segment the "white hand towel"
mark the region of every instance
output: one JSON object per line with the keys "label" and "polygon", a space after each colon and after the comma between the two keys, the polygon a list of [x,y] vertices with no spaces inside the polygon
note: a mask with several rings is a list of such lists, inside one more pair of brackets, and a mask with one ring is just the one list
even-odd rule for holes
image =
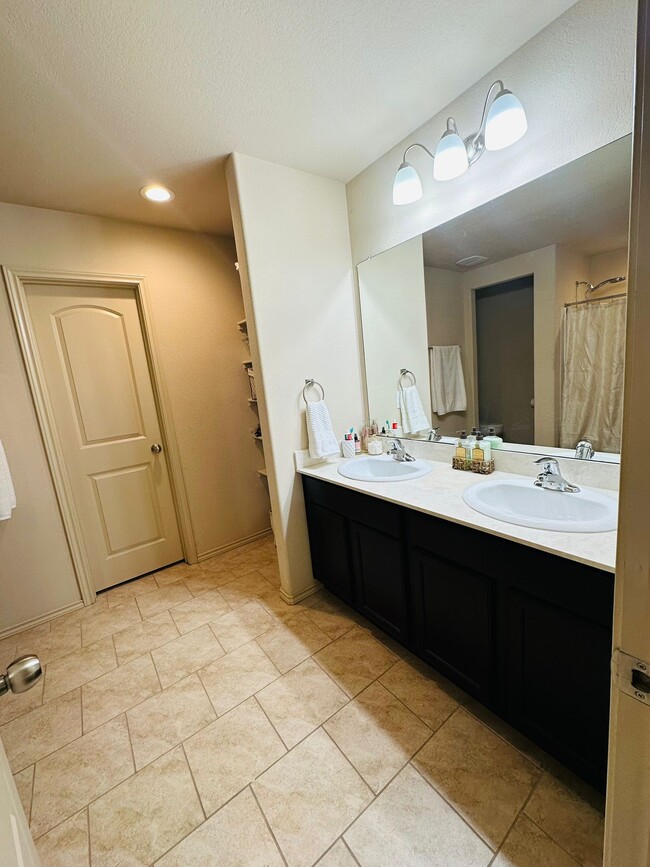
{"label": "white hand towel", "polygon": [[414,434],[420,431],[431,429],[431,424],[425,414],[419,394],[416,386],[410,386],[405,388],[398,388],[398,406],[401,416],[403,432],[407,434]]}
{"label": "white hand towel", "polygon": [[324,400],[307,402],[306,416],[310,458],[322,458],[340,454],[339,444],[334,434],[329,412]]}
{"label": "white hand towel", "polygon": [[467,410],[467,400],[459,345],[450,346],[435,346],[429,348],[430,356],[432,403],[432,409],[438,415],[442,415],[452,412],[459,412]]}
{"label": "white hand towel", "polygon": [[2,442],[0,440],[0,520],[6,520],[11,518],[12,511],[16,506],[16,499],[15,492],[11,475]]}

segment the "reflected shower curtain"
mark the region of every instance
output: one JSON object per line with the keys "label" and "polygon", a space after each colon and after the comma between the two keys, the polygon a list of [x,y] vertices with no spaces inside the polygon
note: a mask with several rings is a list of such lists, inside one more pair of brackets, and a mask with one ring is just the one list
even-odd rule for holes
{"label": "reflected shower curtain", "polygon": [[623,397],[626,306],[626,297],[609,301],[597,301],[565,308],[564,349],[564,361],[560,447],[573,449],[582,437],[589,439],[597,451],[620,453]]}

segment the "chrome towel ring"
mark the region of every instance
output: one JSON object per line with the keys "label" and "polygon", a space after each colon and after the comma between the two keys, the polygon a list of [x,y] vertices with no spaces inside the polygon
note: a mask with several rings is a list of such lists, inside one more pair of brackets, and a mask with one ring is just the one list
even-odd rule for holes
{"label": "chrome towel ring", "polygon": [[319,383],[313,379],[305,379],[305,384],[302,391],[303,400],[304,400],[306,405],[308,402],[306,395],[306,390],[311,387],[320,388],[322,395],[320,400],[324,400],[325,394],[323,386]]}
{"label": "chrome towel ring", "polygon": [[416,385],[416,378],[412,371],[405,368],[400,370],[400,376],[398,381],[398,385],[400,388],[404,388],[402,381],[403,377],[408,375],[408,376],[412,377],[412,385]]}

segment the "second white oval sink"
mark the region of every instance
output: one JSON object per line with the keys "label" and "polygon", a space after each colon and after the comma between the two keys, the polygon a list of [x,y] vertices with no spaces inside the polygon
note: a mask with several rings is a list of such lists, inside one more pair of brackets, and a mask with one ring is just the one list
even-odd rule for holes
{"label": "second white oval sink", "polygon": [[364,455],[342,462],[338,467],[339,474],[347,478],[361,481],[390,482],[417,478],[426,475],[432,471],[432,466],[424,461],[418,460],[401,462],[394,459],[389,455],[374,456]]}
{"label": "second white oval sink", "polygon": [[531,528],[584,533],[609,531],[617,528],[617,499],[587,488],[575,493],[552,491],[535,486],[532,479],[513,480],[491,480],[471,486],[464,491],[462,500],[473,509],[485,515],[510,523]]}

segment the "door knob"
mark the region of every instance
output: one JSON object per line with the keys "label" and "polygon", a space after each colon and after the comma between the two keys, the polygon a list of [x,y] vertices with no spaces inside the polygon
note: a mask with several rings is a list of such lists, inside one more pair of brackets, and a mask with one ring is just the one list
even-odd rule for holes
{"label": "door knob", "polygon": [[14,660],[8,667],[6,673],[0,676],[0,696],[9,691],[16,693],[21,693],[27,691],[36,684],[42,675],[42,669],[39,658],[34,655],[24,655]]}
{"label": "door knob", "polygon": [[158,443],[154,443],[151,447],[151,451],[155,454],[158,454],[162,452],[162,445]]}

